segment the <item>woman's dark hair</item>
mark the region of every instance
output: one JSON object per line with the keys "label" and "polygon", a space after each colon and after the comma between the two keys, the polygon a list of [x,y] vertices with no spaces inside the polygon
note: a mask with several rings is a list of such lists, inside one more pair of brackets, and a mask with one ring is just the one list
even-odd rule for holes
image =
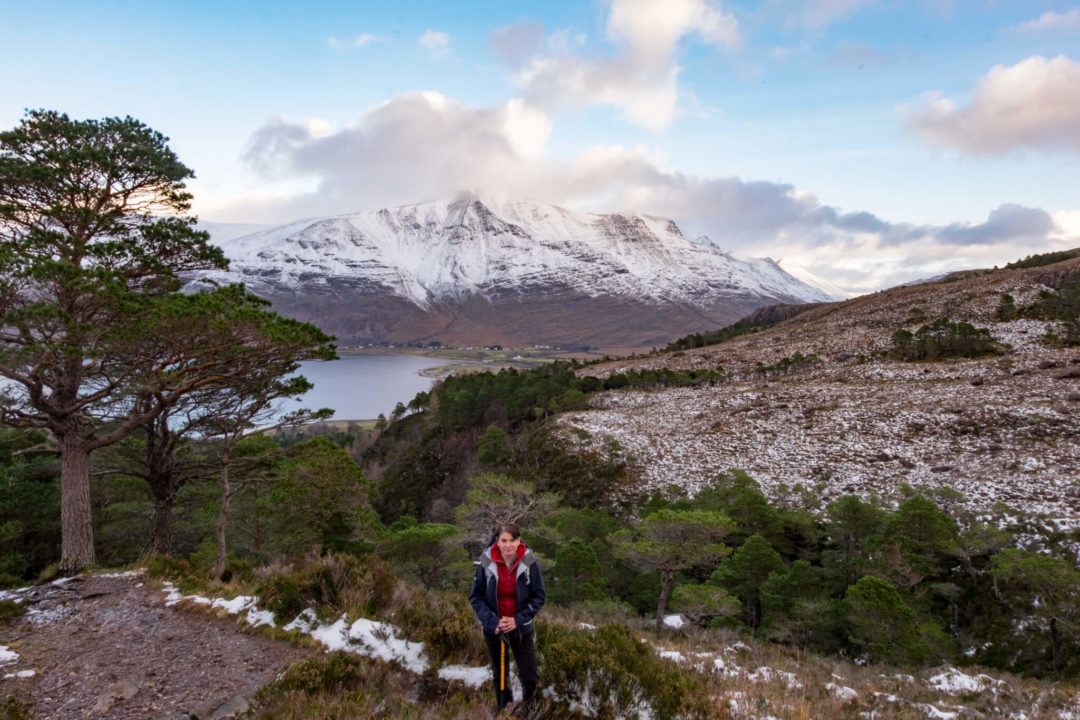
{"label": "woman's dark hair", "polygon": [[509,533],[514,540],[520,538],[521,531],[518,525],[513,523],[499,524],[496,530],[496,539],[504,533]]}

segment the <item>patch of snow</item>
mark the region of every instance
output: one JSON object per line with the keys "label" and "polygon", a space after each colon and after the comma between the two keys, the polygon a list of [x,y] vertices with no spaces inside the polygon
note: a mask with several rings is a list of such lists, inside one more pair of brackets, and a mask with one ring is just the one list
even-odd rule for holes
{"label": "patch of snow", "polygon": [[219,608],[225,609],[228,613],[234,615],[255,606],[258,598],[251,596],[237,596],[231,600],[227,600],[219,598],[212,601],[211,607],[216,609]]}
{"label": "patch of snow", "polygon": [[664,626],[677,629],[684,626],[685,622],[681,615],[677,614],[664,616],[663,622]]}
{"label": "patch of snow", "polygon": [[580,622],[578,628],[584,630],[593,631],[597,629],[597,627],[588,623]]}
{"label": "patch of snow", "polygon": [[789,689],[797,689],[803,687],[802,684],[793,673],[775,669],[766,666],[762,666],[746,677],[752,682],[757,683],[769,682],[780,680],[784,682]]}
{"label": "patch of snow", "polygon": [[943,672],[929,678],[927,682],[934,689],[951,695],[966,693],[980,693],[999,682],[986,675],[970,676],[955,668],[948,668]]}
{"label": "patch of snow", "polygon": [[320,625],[311,629],[308,634],[314,639],[326,646],[328,652],[348,649],[350,645],[349,638],[349,627],[344,613],[338,620],[329,625]]}
{"label": "patch of snow", "polygon": [[363,646],[362,654],[388,661],[397,661],[414,673],[421,674],[426,671],[429,665],[423,649],[423,643],[408,641],[397,637],[398,629],[391,625],[366,619],[357,619],[348,631],[348,639]]}
{"label": "patch of snow", "polygon": [[276,627],[276,619],[274,613],[266,610],[261,610],[253,607],[248,610],[246,618],[246,622],[253,627],[258,627],[264,625],[272,627]]}
{"label": "patch of snow", "polygon": [[937,720],[954,720],[959,716],[959,712],[954,712],[944,711],[930,704],[916,704],[914,707],[924,711],[928,716]]}
{"label": "patch of snow", "polygon": [[198,595],[184,595],[170,582],[164,582],[164,588],[166,595],[165,607],[170,607],[175,605],[184,600],[200,605],[212,605],[216,601],[209,598]]}
{"label": "patch of snow", "polygon": [[685,662],[686,660],[685,656],[681,653],[677,651],[661,651],[657,654],[662,658],[672,660],[676,662]]}
{"label": "patch of snow", "polygon": [[491,668],[486,666],[474,667],[460,665],[444,666],[438,670],[438,676],[446,681],[458,680],[462,681],[466,686],[475,688],[481,687],[486,683],[491,682],[493,676]]}
{"label": "patch of snow", "polygon": [[75,608],[70,605],[47,605],[43,610],[40,606],[27,609],[26,619],[32,624],[36,626],[40,626],[50,624],[63,618],[74,614]]}
{"label": "patch of snow", "polygon": [[19,604],[24,601],[23,595],[31,591],[33,588],[31,585],[26,587],[8,590],[0,590],[0,600],[12,600],[16,603]]}
{"label": "patch of snow", "polygon": [[849,687],[836,684],[837,683],[828,682],[824,687],[832,693],[832,694],[843,702],[848,702],[854,700],[858,697],[858,693],[853,689]]}
{"label": "patch of snow", "polygon": [[0,645],[0,664],[8,664],[16,661],[19,656],[17,652],[10,650],[9,646]]}
{"label": "patch of snow", "polygon": [[310,633],[313,627],[317,625],[317,618],[314,610],[307,608],[300,613],[293,621],[284,626],[283,630],[288,631],[296,630],[306,634]]}
{"label": "patch of snow", "polygon": [[3,675],[4,679],[23,679],[33,677],[37,674],[36,670],[25,670],[14,673],[10,673]]}

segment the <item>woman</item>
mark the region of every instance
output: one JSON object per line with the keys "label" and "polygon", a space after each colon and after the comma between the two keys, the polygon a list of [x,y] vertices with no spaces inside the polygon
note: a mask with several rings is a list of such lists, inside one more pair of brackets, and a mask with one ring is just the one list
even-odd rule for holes
{"label": "woman", "polygon": [[470,602],[480,622],[492,662],[497,705],[500,711],[513,701],[506,670],[509,660],[507,648],[512,652],[523,688],[524,713],[529,711],[536,692],[538,677],[535,649],[533,619],[547,599],[540,568],[531,550],[521,540],[517,524],[508,523],[497,527],[495,542],[481,555],[470,596]]}

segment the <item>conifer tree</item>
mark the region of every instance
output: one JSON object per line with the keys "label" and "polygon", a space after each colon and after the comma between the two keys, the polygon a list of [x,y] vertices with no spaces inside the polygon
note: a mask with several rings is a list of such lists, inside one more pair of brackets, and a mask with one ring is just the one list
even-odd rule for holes
{"label": "conifer tree", "polygon": [[633,531],[624,531],[613,536],[616,554],[642,572],[659,572],[661,576],[661,593],[658,601],[656,627],[658,632],[662,631],[664,615],[677,572],[700,566],[708,566],[717,562],[731,551],[721,541],[732,531],[733,523],[724,513],[697,510],[660,510],[644,519]]}
{"label": "conifer tree", "polygon": [[0,376],[15,388],[0,399],[0,421],[9,425],[47,429],[62,459],[62,567],[69,569],[94,562],[88,469],[90,452],[115,442],[162,411],[161,401],[138,407],[125,399],[135,387],[164,402],[197,384],[190,373],[174,372],[193,348],[172,348],[180,357],[142,351],[139,340],[155,330],[145,318],[157,301],[168,297],[181,286],[180,273],[226,266],[223,254],[186,214],[192,197],[184,185],[193,174],[168,147],[166,138],[131,117],[78,121],[56,112],[31,110],[16,129],[0,133],[0,329]]}

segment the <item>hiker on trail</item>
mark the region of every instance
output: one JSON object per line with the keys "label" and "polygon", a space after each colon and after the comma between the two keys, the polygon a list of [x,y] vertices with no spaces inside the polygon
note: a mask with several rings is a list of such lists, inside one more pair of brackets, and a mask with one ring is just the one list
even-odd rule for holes
{"label": "hiker on trail", "polygon": [[512,652],[523,688],[523,706],[526,716],[530,710],[536,693],[538,677],[534,638],[533,619],[545,602],[546,593],[539,565],[531,550],[521,541],[519,526],[509,523],[498,526],[493,544],[481,554],[470,596],[470,602],[480,622],[492,662],[497,705],[500,711],[513,701],[508,675],[509,656]]}

